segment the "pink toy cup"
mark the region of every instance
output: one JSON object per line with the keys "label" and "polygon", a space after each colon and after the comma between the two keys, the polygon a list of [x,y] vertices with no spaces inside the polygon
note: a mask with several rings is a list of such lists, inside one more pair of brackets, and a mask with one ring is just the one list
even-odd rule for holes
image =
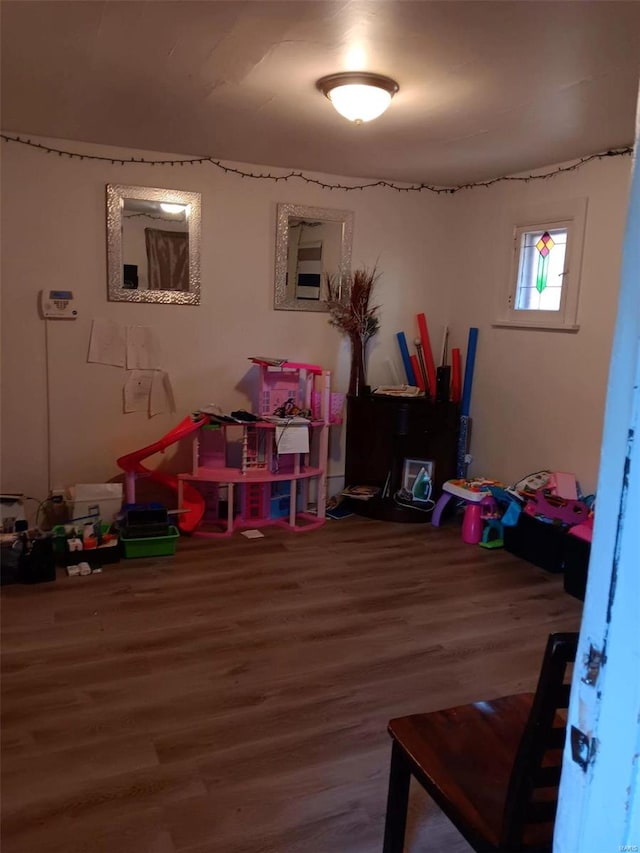
{"label": "pink toy cup", "polygon": [[462,540],[468,544],[477,544],[481,541],[483,529],[482,508],[480,503],[468,503],[465,509],[462,528]]}

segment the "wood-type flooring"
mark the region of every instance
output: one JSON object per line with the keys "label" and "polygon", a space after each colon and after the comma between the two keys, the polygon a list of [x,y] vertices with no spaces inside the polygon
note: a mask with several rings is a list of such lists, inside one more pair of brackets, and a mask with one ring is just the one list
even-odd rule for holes
{"label": "wood-type flooring", "polygon": [[[390,746],[386,725],[391,717],[533,689],[548,632],[578,629],[582,604],[564,593],[561,575],[551,575],[500,550],[489,551],[463,544],[455,521],[444,527],[394,524],[349,517],[303,535],[268,527],[264,539],[248,540],[238,534],[229,540],[181,539],[175,557],[123,561],[93,576],[70,578],[60,571],[56,583],[2,589],[2,853],[373,853],[381,850]],[[413,792],[406,850],[462,853],[470,849],[421,790]]]}

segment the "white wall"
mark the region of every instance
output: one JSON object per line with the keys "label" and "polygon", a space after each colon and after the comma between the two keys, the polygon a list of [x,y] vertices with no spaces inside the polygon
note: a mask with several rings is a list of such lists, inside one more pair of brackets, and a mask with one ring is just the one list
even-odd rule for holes
{"label": "white wall", "polygon": [[[471,410],[473,420],[472,453],[474,460],[471,473],[512,481],[543,468],[575,472],[585,492],[595,491],[600,454],[600,444],[609,359],[618,298],[621,256],[629,188],[631,157],[621,157],[592,162],[575,171],[551,179],[521,183],[501,183],[488,188],[462,192],[455,196],[451,240],[448,247],[452,260],[450,282],[456,315],[452,323],[454,339],[465,338],[469,325],[480,328]],[[508,276],[511,245],[504,242],[505,221],[511,208],[586,196],[588,200],[577,333],[491,327],[496,315],[494,296],[504,276]]]}
{"label": "white wall", "polygon": [[[50,155],[16,144],[3,144],[2,358],[3,380],[2,433],[2,489],[44,498],[47,493],[47,448],[45,328],[37,313],[37,293],[42,288],[73,288],[81,315],[76,322],[49,322],[49,364],[51,392],[52,488],[79,482],[103,482],[117,476],[116,457],[156,440],[188,412],[213,401],[228,409],[249,405],[256,379],[246,357],[271,354],[318,363],[334,371],[334,389],[345,391],[348,378],[348,344],[322,313],[273,311],[273,292],[276,203],[285,202],[351,210],[355,213],[353,265],[378,265],[381,275],[375,297],[381,306],[382,329],[371,349],[370,378],[374,384],[391,381],[384,362],[390,353],[396,359],[395,330],[410,327],[416,310],[424,310],[441,327],[450,309],[439,278],[424,275],[439,256],[444,230],[439,199],[375,189],[364,192],[327,191],[295,180],[287,183],[242,179],[209,166],[181,167],[122,166]],[[111,183],[181,189],[202,192],[202,305],[174,306],[107,302],[106,293],[105,185]],[[176,396],[177,415],[122,414],[122,389],[125,373],[119,368],[86,363],[92,318],[109,318],[124,324],[151,325],[161,337]],[[56,147],[129,158],[133,151],[57,141]],[[173,450],[149,463],[185,471],[187,456]],[[342,471],[338,435],[332,453],[332,471]],[[136,156],[159,157],[164,155],[136,152]]]}
{"label": "white wall", "polygon": [[[465,349],[469,326],[481,327],[472,403],[474,472],[511,481],[542,467],[574,471],[587,491],[595,487],[609,356],[617,297],[621,249],[631,158],[616,158],[595,162],[563,176],[526,184],[504,184],[438,197],[379,189],[354,192],[324,190],[296,180],[278,184],[228,175],[210,166],[164,167],[71,160],[13,144],[3,144],[2,356],[2,489],[43,497],[47,494],[46,370],[44,324],[37,316],[37,292],[42,288],[74,288],[81,319],[49,324],[49,366],[51,391],[51,486],[107,481],[117,475],[116,457],[159,438],[185,414],[211,401],[228,409],[250,405],[256,379],[246,357],[267,353],[318,363],[334,371],[334,389],[347,390],[349,345],[323,314],[272,310],[276,203],[287,202],[355,211],[353,265],[377,266],[381,273],[375,297],[381,308],[382,328],[369,347],[369,381],[374,384],[391,382],[387,358],[400,365],[394,332],[404,329],[409,340],[415,335],[415,313],[426,312],[435,350],[439,349],[443,325],[449,321],[452,345]],[[196,307],[114,303],[106,300],[105,187],[107,183],[148,185],[202,192],[202,304]],[[509,248],[501,245],[501,228],[507,207],[578,196],[589,198],[577,334],[493,328],[495,291],[507,269]],[[124,324],[151,325],[161,337],[176,396],[176,415],[122,414],[123,370],[86,362],[92,318],[110,318]],[[150,463],[177,471],[189,464],[185,450],[174,449]],[[57,145],[77,151],[131,157],[130,151],[63,141]],[[342,436],[334,435],[330,473],[342,472]],[[136,156],[163,157],[154,153],[136,152]]]}

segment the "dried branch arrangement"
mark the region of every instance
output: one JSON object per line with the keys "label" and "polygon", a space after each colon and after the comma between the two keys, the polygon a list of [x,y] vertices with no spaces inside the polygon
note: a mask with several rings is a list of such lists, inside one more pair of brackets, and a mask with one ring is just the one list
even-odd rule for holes
{"label": "dried branch arrangement", "polygon": [[375,267],[371,270],[364,268],[353,271],[346,280],[341,281],[334,276],[327,276],[328,302],[330,317],[329,323],[347,334],[352,338],[359,338],[364,344],[379,330],[380,322],[378,315],[379,305],[370,306],[371,295],[379,274]]}

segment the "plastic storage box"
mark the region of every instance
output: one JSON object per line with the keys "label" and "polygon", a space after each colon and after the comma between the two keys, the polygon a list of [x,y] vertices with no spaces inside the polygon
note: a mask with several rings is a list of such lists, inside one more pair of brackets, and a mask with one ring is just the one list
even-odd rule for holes
{"label": "plastic storage box", "polygon": [[[63,566],[76,565],[81,562],[87,562],[93,568],[120,562],[121,552],[118,540],[115,544],[105,545],[100,547],[83,549],[78,551],[69,551],[66,534],[64,525],[58,525],[53,527],[53,551],[57,558],[58,563]],[[108,532],[110,525],[102,523],[101,527],[103,535]]]}
{"label": "plastic storage box", "polygon": [[564,563],[564,591],[583,602],[585,597],[591,546],[589,542],[568,533],[565,540]]}
{"label": "plastic storage box", "polygon": [[567,527],[543,522],[522,512],[515,527],[504,527],[504,546],[507,551],[551,573],[561,573],[564,568],[564,553]]}
{"label": "plastic storage box", "polygon": [[165,506],[153,504],[140,504],[126,505],[124,509],[124,520],[122,524],[122,535],[130,539],[166,537],[170,532],[170,526],[168,522],[168,513]]}
{"label": "plastic storage box", "polygon": [[169,534],[165,536],[137,538],[128,538],[123,534],[120,539],[124,552],[125,558],[132,558],[162,556],[166,556],[175,554],[176,547],[179,536],[179,530],[173,524],[169,528]]}
{"label": "plastic storage box", "polygon": [[72,502],[71,517],[75,520],[94,517],[110,523],[114,521],[120,511],[123,500],[123,484],[107,483],[105,484],[77,484],[69,489]]}
{"label": "plastic storage box", "polygon": [[53,541],[51,537],[45,537],[29,540],[27,545],[26,537],[22,537],[16,543],[2,548],[1,569],[1,581],[2,585],[14,583],[33,584],[52,581],[56,580],[56,573],[53,549]]}

